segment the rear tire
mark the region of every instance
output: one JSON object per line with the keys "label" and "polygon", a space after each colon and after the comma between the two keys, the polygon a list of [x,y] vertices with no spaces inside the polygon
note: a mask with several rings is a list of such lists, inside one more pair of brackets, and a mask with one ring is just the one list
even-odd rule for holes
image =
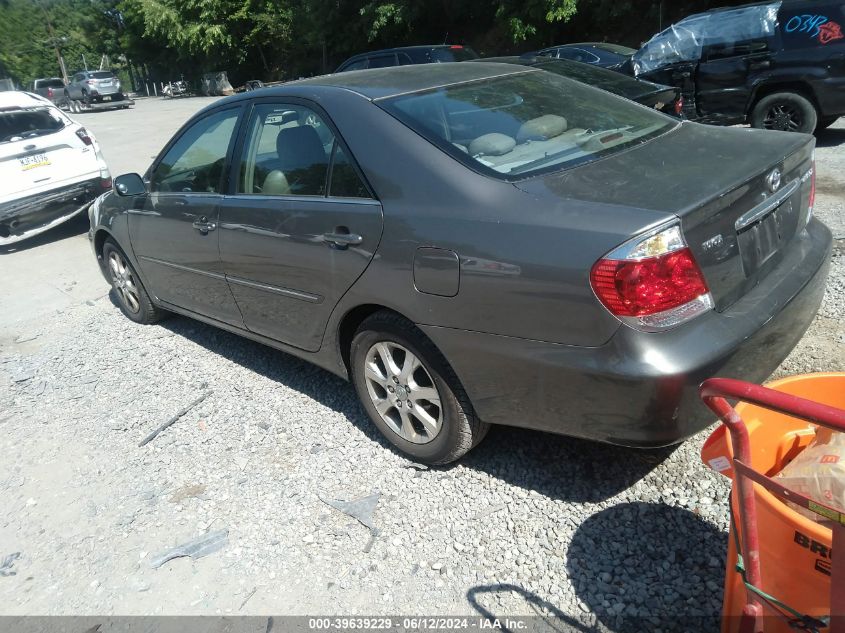
{"label": "rear tire", "polygon": [[798,132],[810,134],[816,129],[818,114],[812,102],[804,96],[795,92],[782,92],[769,95],[761,99],[754,107],[751,118],[751,125],[756,128],[785,131]]}
{"label": "rear tire", "polygon": [[125,316],[136,323],[145,324],[155,323],[165,316],[164,312],[153,304],[140,279],[128,259],[115,241],[111,238],[106,238],[103,247],[103,261],[110,278],[111,284],[119,306]]}
{"label": "rear tire", "polygon": [[393,445],[414,460],[430,464],[445,464],[459,459],[482,440],[490,426],[478,419],[468,398],[452,368],[431,341],[411,322],[392,312],[382,311],[369,316],[359,327],[352,341],[350,358],[352,380],[362,404],[373,422]]}

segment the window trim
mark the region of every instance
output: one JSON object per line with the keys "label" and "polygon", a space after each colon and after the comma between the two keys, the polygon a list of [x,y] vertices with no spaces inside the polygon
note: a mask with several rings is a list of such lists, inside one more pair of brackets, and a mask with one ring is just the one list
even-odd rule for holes
{"label": "window trim", "polygon": [[[249,199],[260,197],[291,201],[308,199],[341,202],[353,202],[379,203],[379,199],[360,168],[357,161],[330,116],[319,104],[301,97],[284,95],[276,97],[268,96],[257,97],[249,101],[243,109],[235,147],[229,167],[226,171],[228,182],[223,194],[227,197],[245,197]],[[240,164],[245,154],[249,124],[255,107],[264,104],[279,106],[291,105],[309,108],[315,112],[329,128],[334,138],[335,146],[339,143],[349,158],[352,165],[370,197],[366,198],[352,198],[337,196],[329,196],[335,151],[334,146],[330,157],[327,172],[325,192],[323,196],[305,195],[252,194],[237,192]]]}
{"label": "window trim", "polygon": [[[161,196],[176,195],[180,196],[199,195],[225,195],[229,185],[229,174],[236,140],[240,134],[243,121],[244,108],[242,103],[235,103],[217,107],[199,116],[193,117],[187,121],[183,125],[158,154],[143,176],[143,180],[147,186],[147,195],[154,193]],[[177,192],[155,191],[151,189],[152,181],[151,177],[153,173],[170,150],[184,135],[193,126],[203,120],[229,110],[237,110],[237,117],[233,133],[230,137],[229,143],[224,159],[224,164],[217,192]]]}

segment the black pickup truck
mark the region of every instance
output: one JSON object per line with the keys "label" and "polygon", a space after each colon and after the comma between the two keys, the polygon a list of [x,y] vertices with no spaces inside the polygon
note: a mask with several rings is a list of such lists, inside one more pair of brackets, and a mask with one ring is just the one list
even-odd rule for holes
{"label": "black pickup truck", "polygon": [[631,57],[621,70],[650,81],[677,86],[684,97],[684,115],[689,119],[718,124],[750,123],[753,127],[810,133],[830,125],[845,113],[845,5],[842,0],[784,0],[715,10],[690,16],[656,35]]}

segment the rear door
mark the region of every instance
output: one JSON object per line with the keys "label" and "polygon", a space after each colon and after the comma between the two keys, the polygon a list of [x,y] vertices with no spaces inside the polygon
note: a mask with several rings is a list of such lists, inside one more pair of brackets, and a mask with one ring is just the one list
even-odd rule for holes
{"label": "rear door", "polygon": [[766,81],[773,73],[774,53],[779,47],[776,24],[777,16],[777,5],[760,5],[737,10],[714,14],[702,36],[701,60],[696,73],[696,101],[699,114],[705,117],[716,115],[727,119],[744,120],[754,86]]}
{"label": "rear door", "polygon": [[233,192],[222,200],[220,215],[220,247],[224,270],[248,329],[256,333],[312,352],[319,349],[329,316],[339,300],[368,266],[380,240],[382,229],[382,208],[372,195],[346,146],[321,110],[306,102],[262,100],[254,106],[244,130],[233,176]]}
{"label": "rear door", "polygon": [[226,160],[231,154],[242,106],[235,106],[212,112],[195,122],[180,134],[150,170],[148,192],[129,212],[129,229],[133,249],[151,290],[159,299],[192,312],[230,324],[242,326],[242,319],[226,282],[220,260],[218,242],[218,212],[224,180]]}
{"label": "rear door", "polygon": [[744,118],[751,93],[753,85],[759,81],[765,81],[765,77],[771,74],[772,62],[772,52],[764,41],[722,45],[708,54],[699,65],[696,76],[696,99],[699,114],[703,116],[719,115],[731,118]]}

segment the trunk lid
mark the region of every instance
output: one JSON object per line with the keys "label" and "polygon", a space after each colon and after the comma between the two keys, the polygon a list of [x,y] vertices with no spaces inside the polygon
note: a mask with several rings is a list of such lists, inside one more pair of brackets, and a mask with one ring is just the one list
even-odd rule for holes
{"label": "trunk lid", "polygon": [[[704,274],[718,311],[726,309],[768,275],[781,259],[807,221],[814,138],[807,135],[746,129],[717,128],[685,122],[673,131],[646,144],[578,168],[537,177],[515,183],[518,187],[535,194],[594,201],[626,207],[672,214],[678,217],[686,240]],[[772,183],[774,170],[780,171],[779,184]]]}

